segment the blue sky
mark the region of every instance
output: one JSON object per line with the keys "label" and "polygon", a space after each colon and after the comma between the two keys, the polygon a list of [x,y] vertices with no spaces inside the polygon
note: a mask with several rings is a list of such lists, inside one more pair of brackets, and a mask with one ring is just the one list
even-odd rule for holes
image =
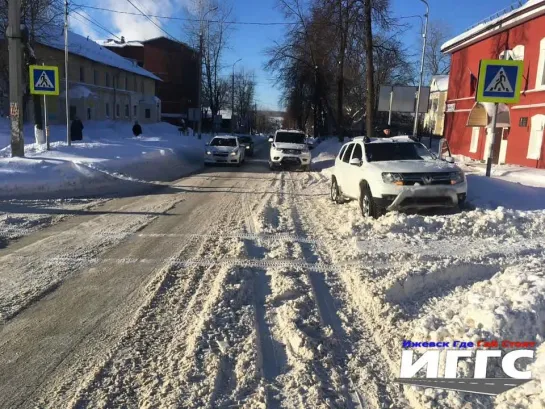
{"label": "blue sky", "polygon": [[[266,58],[264,50],[276,40],[281,40],[285,26],[264,26],[238,25],[231,36],[230,48],[225,52],[225,75],[229,75],[233,63],[240,58],[244,59],[236,67],[254,72],[257,84],[257,102],[259,107],[269,109],[278,109],[280,91],[274,88],[271,74],[263,69]],[[450,27],[455,35],[460,33],[481,20],[513,4],[514,0],[430,0],[430,19],[442,21]],[[137,40],[162,35],[161,31],[143,17],[111,13],[83,8],[79,12],[84,13],[117,35],[124,35],[127,40]],[[248,21],[277,22],[283,21],[283,16],[276,7],[276,0],[231,0],[233,5],[233,18],[240,22]],[[151,14],[188,17],[188,10],[193,0],[132,0],[138,7]],[[418,0],[391,0],[394,16],[407,16],[425,13],[425,5]],[[72,30],[95,39],[104,39],[112,36],[79,16],[75,15],[71,23]],[[137,12],[129,2],[122,0],[74,0],[74,3],[126,11]],[[404,20],[411,26],[404,37],[407,46],[416,49],[420,48],[419,40],[420,20],[416,18]],[[181,40],[188,40],[182,22],[161,20],[161,25],[168,33]]]}

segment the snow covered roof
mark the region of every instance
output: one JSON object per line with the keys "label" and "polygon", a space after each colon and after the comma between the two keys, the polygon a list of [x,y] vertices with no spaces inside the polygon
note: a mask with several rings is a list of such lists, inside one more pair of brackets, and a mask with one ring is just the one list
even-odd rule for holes
{"label": "snow covered roof", "polygon": [[[68,39],[69,43],[68,47],[70,53],[110,66],[160,81],[160,78],[129,60],[111,51],[92,40],[84,37],[73,32],[69,31]],[[39,40],[42,45],[62,50],[64,50],[64,36],[61,28],[50,31],[49,35]]]}
{"label": "snow covered roof", "polygon": [[518,8],[507,11],[499,16],[486,20],[461,34],[453,38],[442,45],[441,51],[445,53],[450,53],[457,50],[482,40],[498,32],[504,31],[512,27],[539,16],[545,14],[545,0],[528,0],[525,4]]}
{"label": "snow covered roof", "polygon": [[432,77],[431,86],[431,92],[440,92],[447,91],[448,89],[449,79],[449,75],[436,75]]}
{"label": "snow covered roof", "polygon": [[129,46],[142,47],[144,46],[142,42],[138,41],[126,41],[122,42],[111,39],[106,39],[108,40],[97,40],[96,42],[100,45],[110,47],[117,47],[121,48]]}

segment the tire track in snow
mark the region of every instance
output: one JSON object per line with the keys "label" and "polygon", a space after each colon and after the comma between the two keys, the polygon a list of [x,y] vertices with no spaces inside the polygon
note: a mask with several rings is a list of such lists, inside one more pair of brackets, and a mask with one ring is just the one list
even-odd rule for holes
{"label": "tire track in snow", "polygon": [[[365,406],[371,405],[378,408],[387,407],[406,407],[403,401],[403,395],[398,386],[387,381],[391,378],[389,364],[390,362],[382,359],[382,350],[375,342],[375,338],[368,321],[352,311],[358,311],[358,301],[357,294],[362,290],[353,282],[350,274],[346,274],[346,268],[353,268],[358,270],[371,268],[375,266],[367,260],[351,262],[340,262],[335,259],[335,255],[327,244],[331,238],[331,234],[328,228],[332,222],[323,216],[323,207],[316,202],[306,201],[301,204],[305,209],[301,214],[301,221],[312,231],[323,237],[326,245],[322,241],[316,246],[320,256],[329,260],[335,260],[337,266],[341,266],[344,268],[331,270],[334,281],[339,281],[339,286],[336,290],[339,294],[338,299],[342,301],[345,306],[343,311],[352,324],[351,333],[352,342],[351,359],[349,371],[356,375],[355,382],[365,394],[360,398],[365,399]],[[387,268],[388,263],[383,260],[380,267]]]}
{"label": "tire track in snow", "polygon": [[[309,280],[322,323],[332,329],[336,340],[335,345],[332,345],[332,350],[336,362],[340,364],[341,370],[345,373],[341,373],[343,384],[343,393],[345,401],[349,408],[364,409],[363,403],[358,391],[357,391],[349,374],[343,370],[348,366],[348,353],[347,346],[344,341],[347,337],[337,313],[334,299],[322,275],[318,271],[307,270],[306,273]],[[305,236],[305,230],[302,224],[298,204],[296,200],[292,200],[291,207],[292,217],[296,235],[301,236]],[[319,257],[312,249],[308,243],[301,243],[302,250],[304,259],[309,263],[315,264],[319,261]],[[289,173],[290,185],[289,189],[293,192],[297,190],[295,179]]]}
{"label": "tire track in snow", "polygon": [[[257,334],[256,344],[258,364],[265,389],[265,400],[267,408],[278,408],[280,404],[273,395],[271,385],[275,383],[276,379],[282,372],[285,362],[285,353],[280,345],[272,336],[266,316],[266,299],[270,292],[270,280],[267,276],[264,268],[254,268],[250,268],[254,293],[252,298],[255,317],[255,326]],[[250,237],[246,238],[244,242],[246,253],[251,259],[263,260],[267,249],[261,247],[262,241],[257,229],[252,210],[258,210],[265,207],[267,201],[271,198],[272,194],[264,194],[256,207],[251,208],[249,197],[243,197],[241,201],[243,212],[246,216],[245,223],[246,230]],[[275,176],[271,184],[272,187],[280,180]]]}

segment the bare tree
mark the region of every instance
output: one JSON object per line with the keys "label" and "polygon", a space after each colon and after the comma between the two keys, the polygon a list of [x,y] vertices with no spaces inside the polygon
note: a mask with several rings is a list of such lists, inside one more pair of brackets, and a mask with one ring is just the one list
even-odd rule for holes
{"label": "bare tree", "polygon": [[431,76],[436,75],[444,75],[449,73],[450,69],[450,56],[441,52],[441,47],[446,41],[452,37],[452,31],[449,25],[443,21],[436,20],[430,22],[428,29],[428,34],[426,48],[426,53],[424,65],[426,75],[427,83],[431,80]]}
{"label": "bare tree", "polygon": [[203,59],[202,64],[203,80],[203,99],[208,102],[212,115],[217,115],[221,109],[225,108],[228,101],[229,89],[229,82],[220,75],[224,67],[223,62],[224,53],[228,45],[232,27],[229,23],[232,12],[232,7],[228,1],[222,0],[193,0],[187,10],[197,16],[199,21],[190,22],[187,27],[193,44],[198,50],[201,34],[203,42]]}
{"label": "bare tree", "polygon": [[235,104],[235,109],[237,121],[237,128],[245,131],[249,131],[252,117],[253,107],[252,107],[255,97],[255,75],[250,72],[245,72],[241,70],[235,76],[234,98]]}

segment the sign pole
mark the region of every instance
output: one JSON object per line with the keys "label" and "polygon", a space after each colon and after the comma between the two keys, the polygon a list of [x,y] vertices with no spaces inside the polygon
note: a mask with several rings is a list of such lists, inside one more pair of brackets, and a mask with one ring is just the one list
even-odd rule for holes
{"label": "sign pole", "polygon": [[486,177],[490,177],[491,175],[491,170],[494,152],[494,150],[496,135],[497,116],[498,110],[498,103],[494,103],[494,109],[491,123],[492,131],[491,142],[489,146],[490,148],[488,158],[487,157]]}
{"label": "sign pole", "polygon": [[[486,177],[491,177],[491,171],[494,152],[496,135],[496,130],[498,110],[498,105],[497,101],[494,105],[494,109],[491,123],[492,131],[490,147],[488,158],[487,157]],[[505,50],[502,60],[507,59],[508,50]]]}
{"label": "sign pole", "polygon": [[392,113],[393,99],[394,94],[393,87],[392,88],[390,92],[389,110],[388,122],[388,126],[391,126]]}
{"label": "sign pole", "polygon": [[[50,150],[50,146],[49,133],[47,121],[47,102],[46,95],[43,96],[44,104],[44,128],[46,139],[46,150]],[[42,63],[42,66],[46,65],[44,64],[46,63]]]}
{"label": "sign pole", "polygon": [[70,122],[69,113],[69,94],[68,96],[69,89],[68,80],[69,76],[68,67],[68,0],[65,0],[64,23],[64,30],[65,52],[65,103],[66,125],[66,133],[67,143],[69,147],[71,144],[70,127],[69,120]]}

